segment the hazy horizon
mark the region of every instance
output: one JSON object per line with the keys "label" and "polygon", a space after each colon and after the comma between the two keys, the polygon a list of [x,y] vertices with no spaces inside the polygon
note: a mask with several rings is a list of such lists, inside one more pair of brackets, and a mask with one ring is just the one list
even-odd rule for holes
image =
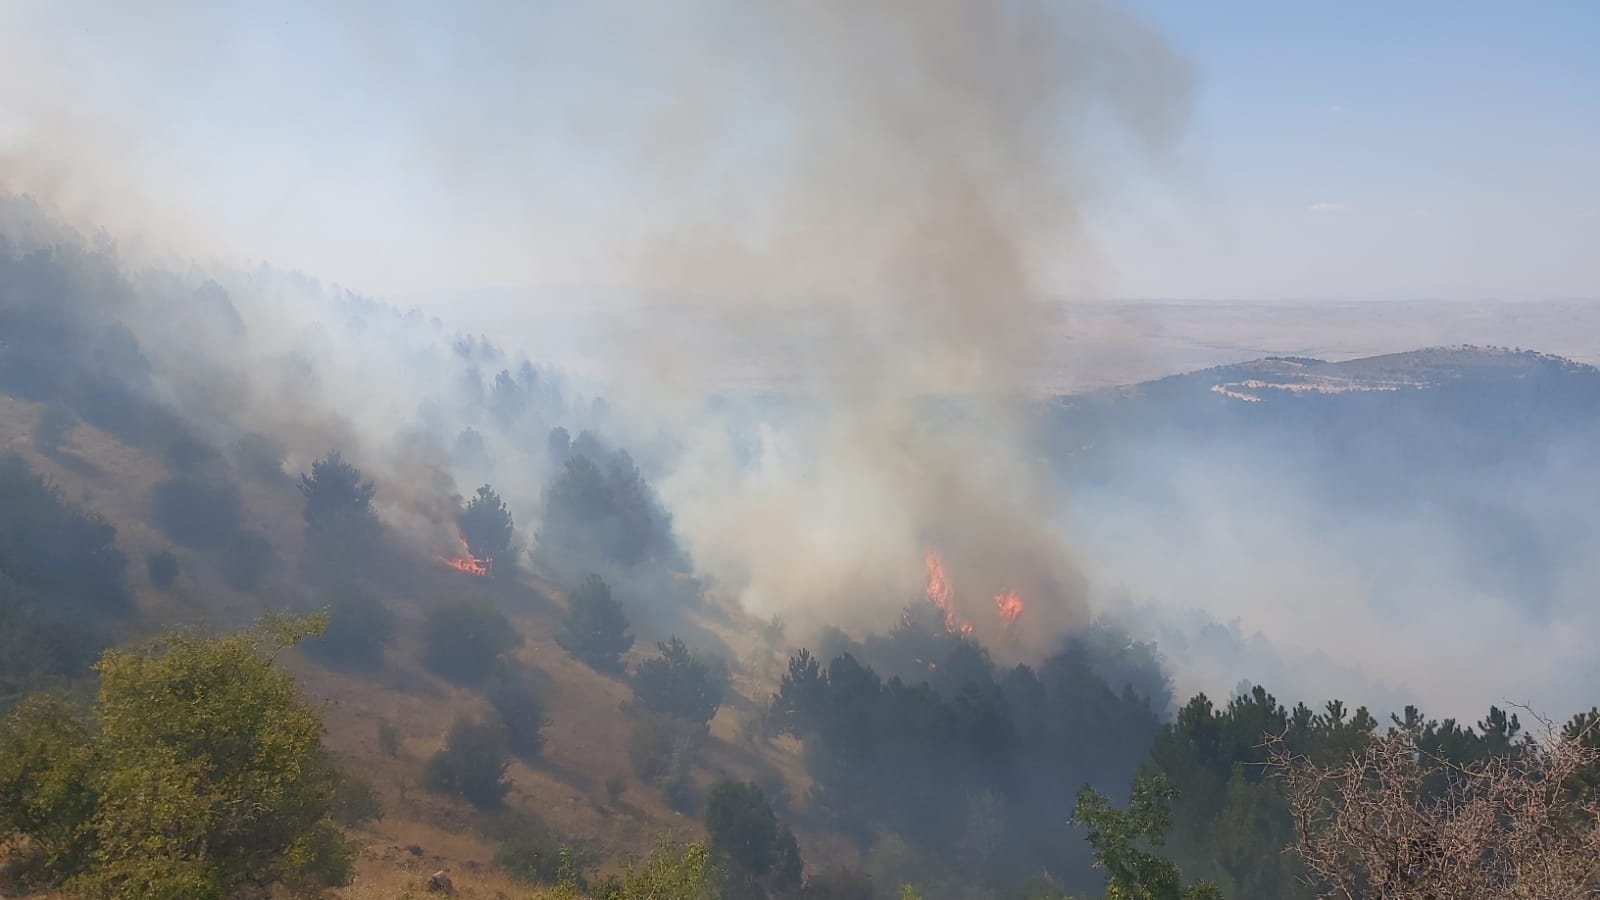
{"label": "hazy horizon", "polygon": [[[31,192],[63,213],[185,257],[248,266],[264,260],[373,294],[594,280],[676,287],[648,276],[651,245],[667,229],[683,251],[702,241],[728,254],[761,242],[772,211],[755,201],[792,178],[793,126],[833,89],[814,73],[781,70],[793,36],[766,33],[735,6],[710,2],[658,16],[621,3],[528,6],[485,2],[440,9],[403,2],[376,19],[341,4],[165,4],[159,13],[104,3],[15,1],[0,7],[0,45],[13,75],[0,90],[0,189]],[[1529,10],[1478,3],[1439,12],[1366,2],[1319,10],[1256,2],[1203,10],[1151,0],[1117,3],[1047,3],[1071,21],[1064,39],[1099,29],[1127,55],[1060,74],[1086,83],[1082,96],[1056,98],[1079,120],[1067,141],[1044,125],[1059,109],[1018,108],[1031,140],[1074,168],[1070,235],[1029,234],[1039,284],[1052,295],[1250,299],[1552,298],[1600,296],[1600,261],[1584,247],[1600,216],[1600,182],[1584,151],[1595,144],[1600,80],[1582,35],[1593,34],[1599,14],[1590,3],[1551,3]],[[859,9],[839,24],[866,34]],[[1120,113],[1104,101],[1119,91],[1131,96]]]}

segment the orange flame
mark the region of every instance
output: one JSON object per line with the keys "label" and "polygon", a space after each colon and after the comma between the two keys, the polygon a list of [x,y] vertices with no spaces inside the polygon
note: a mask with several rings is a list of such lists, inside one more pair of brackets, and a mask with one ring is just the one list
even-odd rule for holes
{"label": "orange flame", "polygon": [[972,623],[960,620],[955,611],[953,591],[946,575],[942,559],[936,550],[925,551],[924,559],[926,578],[926,597],[941,613],[945,630],[950,634],[970,634],[973,630]]}
{"label": "orange flame", "polygon": [[459,538],[461,545],[461,554],[452,558],[446,558],[442,560],[446,565],[458,571],[478,577],[487,577],[490,573],[490,565],[488,560],[479,559],[472,554],[465,540]]}
{"label": "orange flame", "polygon": [[[974,632],[974,624],[957,614],[954,591],[945,570],[943,559],[937,550],[929,549],[923,554],[926,577],[926,598],[940,613],[946,632],[952,635],[968,635]],[[1010,629],[1027,608],[1024,599],[1017,590],[1007,589],[994,596],[995,608],[1003,626]],[[909,612],[902,621],[909,621]]]}
{"label": "orange flame", "polygon": [[1025,604],[1019,593],[1013,590],[1007,590],[995,596],[996,608],[1005,625],[1009,627],[1013,624],[1025,609]]}

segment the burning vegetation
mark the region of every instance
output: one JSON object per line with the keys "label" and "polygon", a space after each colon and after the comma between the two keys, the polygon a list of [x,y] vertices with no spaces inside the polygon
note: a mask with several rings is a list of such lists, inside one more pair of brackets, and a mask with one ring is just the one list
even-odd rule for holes
{"label": "burning vegetation", "polygon": [[[949,635],[971,636],[976,629],[972,621],[963,617],[957,612],[954,591],[945,569],[943,558],[937,550],[929,549],[924,554],[924,566],[926,578],[925,597],[941,614],[944,629]],[[1009,628],[1025,611],[1025,603],[1020,593],[1014,590],[1006,589],[995,596],[994,601],[997,613],[1003,625]]]}
{"label": "burning vegetation", "polygon": [[458,538],[460,545],[460,552],[456,556],[442,558],[442,562],[449,567],[463,573],[479,577],[488,577],[491,573],[491,561],[487,559],[481,559],[473,554],[465,538]]}
{"label": "burning vegetation", "polygon": [[1009,627],[1015,622],[1025,609],[1025,604],[1019,593],[1013,590],[1007,590],[996,595],[995,600],[997,611],[1004,624]]}

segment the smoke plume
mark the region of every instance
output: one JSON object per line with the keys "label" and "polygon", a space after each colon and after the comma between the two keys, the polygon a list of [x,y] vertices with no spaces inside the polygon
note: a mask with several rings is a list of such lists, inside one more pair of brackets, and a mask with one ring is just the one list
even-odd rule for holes
{"label": "smoke plume", "polygon": [[[676,452],[653,463],[682,540],[702,571],[752,610],[804,621],[879,625],[921,594],[923,550],[943,551],[959,601],[980,621],[1000,590],[1021,591],[1038,637],[1084,620],[1081,577],[1054,524],[1062,507],[1032,435],[1034,388],[1055,351],[1044,342],[1057,313],[1047,295],[1099,284],[1090,224],[1130,166],[1158,164],[1184,125],[1189,73],[1161,39],[1132,15],[1097,0],[763,3],[704,0],[687,5],[608,4],[538,14],[516,4],[469,4],[423,35],[405,14],[375,20],[333,7],[287,7],[281,22],[190,7],[153,17],[109,10],[103,27],[129,36],[110,47],[70,11],[38,4],[11,10],[14,58],[33,86],[0,94],[17,114],[1,145],[4,183],[94,223],[146,222],[145,238],[185,259],[210,255],[221,232],[248,248],[234,263],[269,257],[339,278],[351,273],[465,287],[513,277],[629,286],[640,322],[605,349],[604,369],[625,445],[670,426]],[[284,435],[301,455],[333,441],[363,456],[396,489],[434,485],[404,504],[425,518],[449,488],[443,448],[467,422],[446,413],[423,418],[431,443],[395,427],[440,398],[440,360],[385,348],[381,360],[333,346],[279,285],[245,277],[224,281],[250,328],[250,353],[217,352],[257,373],[231,397],[208,399]],[[746,367],[788,373],[782,406],[757,404],[737,435],[702,400],[706,385],[725,385]],[[495,467],[527,525],[543,472],[521,465]],[[384,235],[427,233],[445,264],[388,249],[345,218]],[[228,127],[227,153],[184,159],[185,139]],[[268,153],[277,135],[324,126],[338,138]],[[519,272],[505,261],[521,253],[538,264]],[[192,360],[188,370],[217,371],[217,360]]]}
{"label": "smoke plume", "polygon": [[[1156,161],[1181,127],[1188,89],[1182,64],[1140,23],[1097,3],[887,3],[719,5],[720,29],[685,28],[686,17],[644,23],[652,38],[639,65],[669,100],[638,117],[640,147],[664,147],[657,186],[673,209],[703,210],[635,241],[627,258],[637,280],[696,298],[718,323],[717,341],[632,347],[649,383],[687,386],[709,359],[802,360],[785,420],[766,422],[745,465],[733,465],[720,432],[707,433],[663,487],[697,561],[739,591],[750,607],[829,623],[895,607],[920,593],[922,549],[933,544],[945,552],[960,603],[987,605],[1002,588],[1022,590],[1043,633],[1055,633],[1085,616],[1078,570],[1049,523],[1060,502],[1037,459],[1025,409],[1053,349],[1043,343],[1052,309],[1043,296],[1064,268],[1088,284],[1094,263],[1084,222],[1127,160]],[[1123,141],[1105,143],[1107,123]]]}

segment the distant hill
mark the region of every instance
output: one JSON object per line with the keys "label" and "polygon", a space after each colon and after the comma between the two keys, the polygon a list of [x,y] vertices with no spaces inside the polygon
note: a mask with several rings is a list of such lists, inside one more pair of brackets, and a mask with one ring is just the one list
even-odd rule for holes
{"label": "distant hill", "polygon": [[1209,391],[1244,402],[1259,402],[1275,393],[1286,395],[1419,390],[1484,379],[1541,379],[1551,377],[1593,378],[1600,369],[1553,355],[1518,349],[1462,346],[1423,349],[1336,362],[1300,357],[1272,356],[1240,364],[1217,367],[1168,379],[1207,383]]}
{"label": "distant hill", "polygon": [[[1071,520],[1085,564],[1106,589],[1261,629],[1287,660],[1306,652],[1327,652],[1368,675],[1399,683],[1429,704],[1462,691],[1475,669],[1467,663],[1409,664],[1405,651],[1346,644],[1395,627],[1447,627],[1485,645],[1477,652],[1526,654],[1525,664],[1497,663],[1500,681],[1480,688],[1518,695],[1579,699],[1577,672],[1596,668],[1585,656],[1559,663],[1541,653],[1600,624],[1590,612],[1600,576],[1592,561],[1600,530],[1592,511],[1600,504],[1600,369],[1553,355],[1505,348],[1460,346],[1423,349],[1338,362],[1278,355],[1056,399],[1050,422],[1053,455],[1072,503]],[[1261,671],[1277,665],[1239,658],[1193,662],[1222,671]],[[1360,685],[1336,688],[1360,696]],[[1317,610],[1340,609],[1326,621]]]}
{"label": "distant hill", "polygon": [[1534,437],[1591,434],[1600,408],[1600,369],[1553,355],[1518,349],[1462,346],[1424,349],[1336,362],[1300,357],[1275,356],[1176,375],[1134,385],[1059,397],[1055,402],[1058,449],[1064,456],[1092,460],[1094,447],[1115,447],[1121,441],[1183,436],[1185,440],[1207,437],[1231,441],[1248,434],[1272,434],[1283,439],[1308,440],[1322,449],[1348,448],[1352,441],[1372,439],[1380,430],[1430,461],[1487,465],[1534,448]]}

